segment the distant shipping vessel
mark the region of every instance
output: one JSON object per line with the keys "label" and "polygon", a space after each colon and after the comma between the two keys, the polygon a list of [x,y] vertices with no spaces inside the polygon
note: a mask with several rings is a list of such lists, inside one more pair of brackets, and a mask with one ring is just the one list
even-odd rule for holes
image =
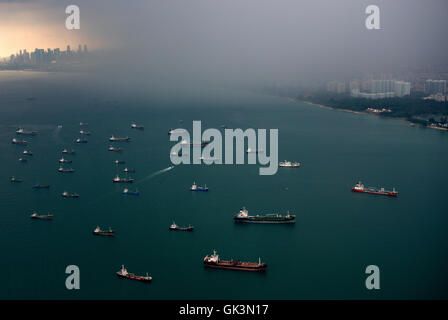
{"label": "distant shipping vessel", "polygon": [[58,172],[65,173],[73,173],[75,170],[72,168],[66,168],[68,169],[60,167],[58,168]]}
{"label": "distant shipping vessel", "polygon": [[21,162],[27,162],[27,159],[23,158],[19,158],[18,161]]}
{"label": "distant shipping vessel", "polygon": [[16,134],[21,135],[36,135],[39,133],[36,131],[26,131],[22,128],[19,128],[16,132]]}
{"label": "distant shipping vessel", "polygon": [[132,139],[129,137],[115,137],[112,135],[109,139],[109,141],[114,142],[128,142]]}
{"label": "distant shipping vessel", "polygon": [[113,180],[114,183],[131,183],[135,180],[134,179],[130,178],[121,178],[117,175]]}
{"label": "distant shipping vessel", "polygon": [[109,230],[103,230],[98,226],[94,229],[93,233],[94,235],[105,236],[114,236],[116,232],[109,227]]}
{"label": "distant shipping vessel", "polygon": [[131,126],[132,129],[135,129],[144,130],[144,126],[137,125],[136,123],[132,123]]}
{"label": "distant shipping vessel", "polygon": [[24,180],[16,178],[14,177],[15,176],[11,177],[10,182],[15,183],[19,183],[23,181]]}
{"label": "distant shipping vessel", "polygon": [[124,172],[129,173],[135,173],[135,169],[131,168],[126,168],[122,171]]}
{"label": "distant shipping vessel", "polygon": [[108,150],[114,152],[122,152],[123,150],[122,148],[118,148],[111,146],[109,146]]}
{"label": "distant shipping vessel", "polygon": [[24,155],[31,156],[34,154],[32,152],[28,150],[24,150],[22,154]]}
{"label": "distant shipping vessel", "polygon": [[83,139],[79,138],[74,141],[77,143],[88,143],[88,140],[87,139]]}
{"label": "distant shipping vessel", "polygon": [[78,132],[82,135],[86,135],[89,136],[92,134],[88,131],[80,130],[80,132]]}
{"label": "distant shipping vessel", "polygon": [[66,191],[65,190],[62,194],[63,197],[70,198],[79,198],[79,194],[75,193],[73,193],[71,194]]}
{"label": "distant shipping vessel", "polygon": [[46,215],[39,215],[35,212],[33,212],[30,217],[32,219],[50,220],[54,219],[53,218],[53,215],[49,213]]}
{"label": "distant shipping vessel", "polygon": [[287,160],[283,161],[285,162],[280,162],[279,165],[279,167],[290,167],[295,168],[300,166],[300,163],[298,162],[285,161]]}
{"label": "distant shipping vessel", "polygon": [[51,186],[49,185],[42,185],[38,183],[38,184],[33,185],[33,188],[36,189],[41,189],[43,188],[47,189]]}
{"label": "distant shipping vessel", "polygon": [[248,211],[243,207],[239,212],[239,213],[234,216],[234,222],[253,223],[276,224],[295,223],[295,215],[290,215],[288,210],[287,215],[276,214],[258,215],[252,216],[248,215]]}
{"label": "distant shipping vessel", "polygon": [[70,150],[65,149],[63,150],[62,151],[63,154],[68,154],[72,155],[76,153],[74,149]]}
{"label": "distant shipping vessel", "polygon": [[152,277],[147,274],[146,276],[139,276],[132,273],[128,273],[127,269],[123,266],[122,266],[121,270],[116,273],[119,277],[130,279],[141,281],[148,282],[152,280]]}
{"label": "distant shipping vessel", "polygon": [[125,161],[121,160],[115,160],[115,162],[114,160],[115,164],[125,164]]}
{"label": "distant shipping vessel", "polygon": [[394,187],[392,191],[386,190],[383,188],[366,187],[360,182],[358,182],[351,190],[354,192],[365,193],[372,194],[389,196],[396,197],[398,194]]}
{"label": "distant shipping vessel", "polygon": [[13,138],[12,141],[13,144],[20,145],[27,145],[27,141],[25,140],[19,140],[15,138]]}
{"label": "distant shipping vessel", "polygon": [[63,158],[59,159],[59,163],[72,163],[72,160],[66,159],[62,157]]}
{"label": "distant shipping vessel", "polygon": [[219,259],[219,255],[214,250],[212,256],[206,256],[203,261],[205,267],[223,269],[239,270],[248,271],[265,271],[267,267],[266,263],[262,262],[260,258],[258,262],[244,262],[237,260],[223,260]]}
{"label": "distant shipping vessel", "polygon": [[204,187],[200,186],[197,186],[195,182],[194,182],[192,186],[190,188],[191,191],[208,191],[208,188],[205,184]]}
{"label": "distant shipping vessel", "polygon": [[122,194],[127,195],[139,195],[139,191],[135,190],[137,191],[130,191],[129,189],[125,188],[122,192]]}
{"label": "distant shipping vessel", "polygon": [[176,231],[193,231],[194,229],[194,227],[190,225],[187,227],[182,227],[178,226],[174,221],[173,224],[170,225],[169,230]]}

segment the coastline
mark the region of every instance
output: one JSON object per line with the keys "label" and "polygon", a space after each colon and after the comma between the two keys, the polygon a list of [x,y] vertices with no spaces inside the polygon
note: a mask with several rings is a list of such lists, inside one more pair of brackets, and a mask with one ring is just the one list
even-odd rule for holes
{"label": "coastline", "polygon": [[[378,115],[362,111],[355,111],[353,110],[334,107],[318,104],[308,101],[302,100],[298,100],[291,98],[290,99],[290,100],[296,102],[298,101],[306,103],[306,104],[314,106],[331,110],[335,110],[352,113],[356,114],[360,114],[373,115],[378,116]],[[399,119],[408,122],[410,126],[417,126],[425,128],[434,129],[442,131],[448,131],[448,128],[444,128],[436,126],[430,125],[423,125],[419,123],[414,122],[408,119],[400,117],[386,117],[388,118]]]}

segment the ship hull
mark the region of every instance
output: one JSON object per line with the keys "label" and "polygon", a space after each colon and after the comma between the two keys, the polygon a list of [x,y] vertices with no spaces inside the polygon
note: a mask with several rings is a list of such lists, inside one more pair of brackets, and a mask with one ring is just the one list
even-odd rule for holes
{"label": "ship hull", "polygon": [[268,220],[260,219],[242,218],[234,218],[234,221],[240,223],[246,223],[265,224],[294,224],[295,222],[295,218],[286,219],[278,220]]}
{"label": "ship hull", "polygon": [[352,189],[353,192],[364,193],[378,195],[393,197],[397,197],[398,193],[394,192],[382,192],[378,191],[360,190]]}
{"label": "ship hull", "polygon": [[204,267],[208,268],[221,269],[235,270],[246,271],[258,272],[262,272],[266,271],[266,269],[267,265],[257,266],[259,265],[253,266],[244,266],[234,265],[230,263],[221,263],[223,262],[215,263],[210,263],[204,262]]}
{"label": "ship hull", "polygon": [[150,279],[143,277],[139,276],[127,275],[123,275],[117,272],[117,276],[121,278],[128,279],[130,279],[145,282],[149,282],[153,279],[149,278]]}

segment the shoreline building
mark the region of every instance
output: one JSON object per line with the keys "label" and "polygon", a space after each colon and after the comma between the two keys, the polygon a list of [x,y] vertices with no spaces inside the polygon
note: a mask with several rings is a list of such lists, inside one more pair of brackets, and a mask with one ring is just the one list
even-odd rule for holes
{"label": "shoreline building", "polygon": [[369,80],[364,88],[366,88],[368,92],[362,92],[358,89],[351,90],[351,96],[354,97],[364,98],[371,99],[380,99],[398,97],[402,97],[410,95],[411,83],[409,82],[393,80]]}

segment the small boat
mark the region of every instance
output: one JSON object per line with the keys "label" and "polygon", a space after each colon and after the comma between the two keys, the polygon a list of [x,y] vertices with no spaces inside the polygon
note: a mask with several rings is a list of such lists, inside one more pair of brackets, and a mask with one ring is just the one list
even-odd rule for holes
{"label": "small boat", "polygon": [[132,139],[129,137],[115,137],[112,135],[109,139],[110,142],[128,142]]}
{"label": "small boat", "polygon": [[125,164],[125,161],[123,160],[115,160],[115,164],[118,164],[116,165],[121,164]]}
{"label": "small boat", "polygon": [[293,162],[285,160],[284,162],[280,162],[279,165],[279,167],[287,167],[296,168],[300,166],[300,163],[298,162]]}
{"label": "small boat", "polygon": [[80,132],[78,132],[82,135],[86,135],[89,136],[92,134],[88,131],[80,130]]}
{"label": "small boat", "polygon": [[63,197],[70,198],[79,198],[79,194],[75,193],[73,193],[71,194],[66,191],[65,190],[62,194]]}
{"label": "small boat", "polygon": [[83,139],[79,138],[74,141],[77,143],[86,143],[89,141],[87,139]]}
{"label": "small boat", "polygon": [[74,149],[68,150],[69,149],[65,149],[61,152],[64,154],[68,154],[73,155],[76,153]]}
{"label": "small boat", "polygon": [[139,195],[139,191],[138,190],[134,191],[130,191],[129,189],[125,188],[122,192],[122,194],[127,195]]}
{"label": "small boat", "polygon": [[19,183],[23,181],[22,179],[15,178],[13,175],[10,180],[10,182],[15,183]]}
{"label": "small boat", "polygon": [[195,182],[194,182],[192,186],[190,188],[191,191],[208,191],[208,189],[205,184],[204,187],[200,186],[197,186]]}
{"label": "small boat", "polygon": [[170,225],[169,230],[180,231],[193,231],[194,229],[194,227],[190,225],[187,227],[181,227],[179,226],[174,222]]}
{"label": "small boat", "polygon": [[72,168],[68,168],[66,169],[62,167],[59,167],[58,172],[67,173],[73,173],[75,170]]}
{"label": "small boat", "polygon": [[19,140],[15,138],[13,138],[12,141],[13,144],[20,145],[27,145],[27,141],[23,140]]}
{"label": "small boat", "polygon": [[63,157],[60,159],[59,158],[59,163],[72,163],[72,160],[66,159]]}
{"label": "small boat", "polygon": [[43,189],[43,188],[47,189],[51,186],[49,185],[42,185],[38,183],[32,186],[34,187],[32,188],[37,189]]}
{"label": "small boat", "polygon": [[30,216],[31,219],[36,219],[47,220],[51,220],[53,219],[53,215],[49,213],[46,215],[39,215],[35,212],[33,212]]}
{"label": "small boat", "polygon": [[87,126],[88,124],[89,123],[80,122],[79,125],[82,126]]}
{"label": "small boat", "polygon": [[19,158],[18,161],[21,162],[27,162],[27,159],[23,158]]}
{"label": "small boat", "polygon": [[24,155],[31,156],[34,154],[32,152],[28,150],[25,150],[21,153]]}
{"label": "small boat", "polygon": [[113,236],[115,235],[115,231],[113,231],[109,226],[109,230],[103,230],[98,226],[94,229],[93,233],[94,235],[105,236]]}
{"label": "small boat", "polygon": [[21,135],[36,135],[39,133],[36,131],[26,131],[22,128],[19,128],[16,132],[16,134]]}
{"label": "small boat", "polygon": [[116,148],[112,146],[109,146],[108,149],[108,151],[118,152],[122,152],[124,150],[121,148]]}
{"label": "small boat", "polygon": [[117,276],[124,278],[136,280],[141,281],[148,282],[152,280],[152,277],[148,275],[148,273],[147,272],[146,276],[139,276],[132,273],[128,273],[127,269],[123,265],[120,271],[116,272]]}
{"label": "small boat", "polygon": [[132,129],[135,129],[144,130],[144,126],[141,126],[134,123],[132,123],[131,126]]}
{"label": "small boat", "polygon": [[121,178],[117,175],[113,180],[114,183],[131,183],[135,180],[134,179],[130,178]]}
{"label": "small boat", "polygon": [[126,168],[122,171],[124,172],[129,173],[135,173],[135,169],[131,168]]}

